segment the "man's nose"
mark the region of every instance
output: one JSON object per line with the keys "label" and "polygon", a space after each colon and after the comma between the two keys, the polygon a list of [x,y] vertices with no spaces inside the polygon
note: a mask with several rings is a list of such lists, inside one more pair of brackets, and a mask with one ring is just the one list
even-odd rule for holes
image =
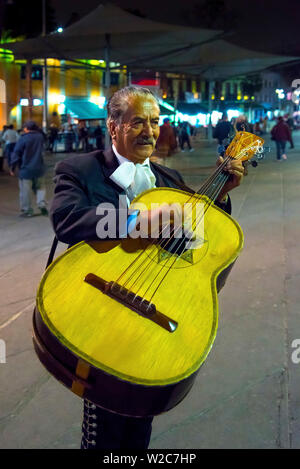
{"label": "man's nose", "polygon": [[151,122],[145,122],[143,128],[143,134],[149,136],[153,137],[153,129],[151,125]]}

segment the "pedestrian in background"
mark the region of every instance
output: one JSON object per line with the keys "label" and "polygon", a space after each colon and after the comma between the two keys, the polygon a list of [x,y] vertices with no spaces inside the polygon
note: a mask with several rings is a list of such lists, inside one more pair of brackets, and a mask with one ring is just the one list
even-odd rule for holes
{"label": "pedestrian in background", "polygon": [[156,143],[156,148],[158,152],[160,157],[164,157],[169,156],[173,153],[177,146],[176,136],[173,128],[170,124],[170,120],[169,118],[165,118],[163,122],[163,125],[160,126],[160,133],[158,139]]}
{"label": "pedestrian in background", "polygon": [[259,121],[256,121],[253,127],[253,133],[258,136],[260,136],[262,134],[260,125]]}
{"label": "pedestrian in background", "polygon": [[98,124],[94,131],[94,135],[93,135],[96,141],[96,147],[98,150],[102,150],[104,149],[103,140],[103,132],[100,125]]}
{"label": "pedestrian in background", "polygon": [[286,144],[289,140],[292,146],[292,141],[291,132],[289,126],[284,121],[282,116],[280,116],[279,115],[277,124],[272,128],[271,133],[271,139],[275,141],[277,153],[277,160],[281,160],[282,159],[286,160],[287,158],[285,148],[286,148]]}
{"label": "pedestrian in background", "polygon": [[235,123],[235,128],[236,132],[243,131],[253,133],[253,124],[249,123],[247,118],[245,115],[241,115],[237,117]]}
{"label": "pedestrian in background", "polygon": [[294,121],[292,117],[288,114],[286,114],[285,117],[285,121],[288,126],[289,126],[291,137],[290,144],[290,148],[294,148],[293,137],[292,133],[294,129]]}
{"label": "pedestrian in background", "polygon": [[10,124],[5,131],[2,136],[2,140],[4,141],[5,145],[4,150],[4,154],[7,159],[7,162],[9,167],[11,166],[10,162],[12,153],[19,137],[19,134],[14,129],[14,125]]}
{"label": "pedestrian in background", "polygon": [[19,174],[18,172],[19,182],[20,206],[21,212],[20,216],[25,217],[29,217],[33,216],[32,199],[32,191],[35,195],[37,205],[42,215],[48,215],[46,200],[46,194],[44,176],[46,170],[43,159],[43,153],[45,140],[37,125],[34,121],[29,121],[24,124],[24,134],[18,139],[11,157],[10,175],[14,176],[17,168],[19,168]]}
{"label": "pedestrian in background", "polygon": [[85,122],[80,122],[78,132],[79,130],[79,143],[80,145],[82,141],[82,147],[81,147],[84,152],[87,152],[88,150],[88,130],[84,123]]}
{"label": "pedestrian in background", "polygon": [[5,125],[3,125],[3,128],[1,132],[0,133],[0,172],[4,172],[3,166],[4,158],[5,143],[2,138],[3,136],[3,135],[7,129],[7,126]]}
{"label": "pedestrian in background", "polygon": [[185,121],[181,124],[180,133],[180,144],[182,153],[184,150],[184,146],[186,142],[189,149],[189,151],[194,151],[194,150],[191,145],[190,138],[191,133],[190,130],[190,126],[188,122],[186,121]]}
{"label": "pedestrian in background", "polygon": [[232,124],[228,121],[228,117],[226,113],[223,113],[221,120],[219,121],[213,131],[213,138],[217,139],[218,143],[217,151],[218,155],[223,154],[225,150],[225,146],[229,144],[230,136],[234,131]]}
{"label": "pedestrian in background", "polygon": [[52,123],[50,126],[49,133],[49,140],[48,138],[49,144],[49,151],[53,152],[52,153],[57,151],[58,135],[58,131],[59,131],[56,125],[57,124]]}
{"label": "pedestrian in background", "polygon": [[70,123],[66,129],[65,129],[63,137],[64,137],[65,151],[66,153],[70,153],[73,152],[73,143],[75,140],[75,135],[73,129],[73,127]]}

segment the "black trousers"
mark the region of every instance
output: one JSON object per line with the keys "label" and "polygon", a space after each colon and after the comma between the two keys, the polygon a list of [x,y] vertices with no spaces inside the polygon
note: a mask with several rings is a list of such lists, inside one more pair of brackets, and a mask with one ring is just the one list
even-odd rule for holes
{"label": "black trousers", "polygon": [[187,143],[189,149],[191,149],[192,148],[190,143],[190,139],[188,135],[189,134],[184,134],[181,136],[180,147],[181,145],[181,150],[185,149],[184,148],[184,144]]}
{"label": "black trousers", "polygon": [[126,417],[106,411],[97,406],[88,400],[84,400],[84,411],[82,429],[81,449],[147,449],[150,441],[153,417],[142,418]]}

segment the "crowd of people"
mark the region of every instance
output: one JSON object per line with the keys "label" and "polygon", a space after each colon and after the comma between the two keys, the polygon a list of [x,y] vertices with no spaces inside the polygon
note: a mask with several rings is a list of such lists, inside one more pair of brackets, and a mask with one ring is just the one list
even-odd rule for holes
{"label": "crowd of people", "polygon": [[191,141],[191,137],[196,135],[196,128],[186,121],[177,123],[171,122],[169,118],[165,118],[162,125],[160,127],[160,134],[156,143],[155,155],[162,157],[171,156],[174,152],[178,151],[185,152],[187,148],[187,150],[191,152],[194,151]]}
{"label": "crowd of people", "polygon": [[[256,134],[256,135],[261,136],[268,134],[268,130],[269,122],[267,116],[261,118],[253,124],[249,122],[245,115],[241,115],[236,118],[234,118],[229,122],[227,114],[225,112],[222,117],[213,130],[213,136],[218,142],[218,153],[222,153],[237,131],[244,131]],[[294,148],[292,133],[294,129],[294,122],[292,117],[287,114],[283,116],[278,116],[276,124],[272,126],[270,133],[271,134],[271,138],[275,143],[276,146],[277,160],[287,159],[286,150],[286,144],[290,142],[290,148]]]}
{"label": "crowd of people", "polygon": [[67,153],[81,151],[87,152],[95,149],[102,150],[104,147],[104,133],[100,125],[88,127],[86,126],[84,121],[80,121],[79,124],[70,124],[68,123],[64,124],[59,128],[53,123],[50,125],[47,136],[48,146],[48,150],[52,152],[57,152],[59,143],[61,143],[64,152]]}
{"label": "crowd of people", "polygon": [[[45,169],[43,158],[44,151],[56,152],[59,141],[64,143],[63,151],[67,153],[79,151],[86,153],[95,149],[104,150],[104,132],[100,125],[93,127],[87,127],[82,121],[77,125],[65,124],[59,129],[55,124],[51,124],[46,135],[33,121],[27,121],[21,130],[15,130],[13,124],[5,125],[0,133],[0,172],[4,172],[3,163],[5,159],[11,175],[15,176],[15,171],[19,166],[19,181],[21,216],[32,216],[33,212],[31,200],[32,192],[35,194],[37,205],[42,214],[47,214],[45,195],[44,175]],[[156,144],[154,155],[162,158],[170,156],[176,152],[194,151],[191,137],[195,136],[197,129],[187,122],[171,122],[169,118],[165,118],[160,128],[160,132]],[[218,143],[217,153],[223,154],[227,146],[237,131],[247,131],[263,137],[268,132],[270,127],[267,117],[261,119],[254,124],[250,123],[245,115],[241,115],[229,121],[226,112],[213,129],[213,137]],[[270,135],[276,146],[276,160],[287,160],[286,150],[288,141],[291,149],[294,147],[292,132],[294,128],[293,119],[286,115],[277,117],[277,122],[270,130]]]}
{"label": "crowd of people", "polygon": [[[59,129],[55,124],[51,124],[48,133],[48,150],[52,152],[57,152],[59,141],[63,146],[63,151],[67,153],[81,151],[87,152],[95,149],[104,150],[104,143],[105,133],[100,125],[93,127],[87,127],[83,121],[78,124],[65,124]],[[160,135],[156,145],[157,152],[162,156],[169,156],[174,153],[178,149],[183,152],[187,150],[194,151],[190,138],[196,134],[196,128],[187,122],[171,123],[170,118],[165,118],[163,123],[160,127]]]}

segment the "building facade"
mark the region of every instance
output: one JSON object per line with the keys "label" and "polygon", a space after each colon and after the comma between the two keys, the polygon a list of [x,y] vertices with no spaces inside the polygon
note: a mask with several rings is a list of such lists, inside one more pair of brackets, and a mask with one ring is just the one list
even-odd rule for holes
{"label": "building facade", "polygon": [[[58,125],[69,120],[91,120],[104,119],[106,98],[119,88],[125,86],[127,82],[126,68],[119,69],[117,64],[110,62],[111,72],[111,85],[108,91],[105,86],[105,61],[91,60],[71,62],[54,59],[47,59],[47,80],[48,84],[47,103],[48,112],[47,116],[48,126],[52,123]],[[1,56],[0,61],[0,126],[7,124],[14,124],[16,128],[21,128],[22,124],[30,118],[42,126],[43,116],[43,70],[44,60],[34,60],[30,65],[23,61]]]}

